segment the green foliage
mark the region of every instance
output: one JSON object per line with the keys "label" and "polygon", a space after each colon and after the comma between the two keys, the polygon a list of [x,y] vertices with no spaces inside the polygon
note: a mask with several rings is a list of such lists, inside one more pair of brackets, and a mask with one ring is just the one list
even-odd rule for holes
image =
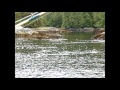
{"label": "green foliage", "polygon": [[96,27],[104,27],[105,25],[105,13],[103,12],[95,12],[93,18],[93,26]]}
{"label": "green foliage", "polygon": [[15,20],[17,20],[22,18],[26,16],[31,14],[32,13],[34,12],[15,12]]}
{"label": "green foliage", "polygon": [[[42,18],[41,18],[28,26],[31,27],[36,27],[49,26],[61,28],[77,28],[92,27],[98,27],[100,28],[105,27],[105,12],[55,12],[51,13]],[[15,12],[15,20],[19,19],[30,14],[32,12]]]}
{"label": "green foliage", "polygon": [[83,22],[84,20],[83,27],[92,27],[92,19],[89,13],[83,13],[83,18],[84,18]]}
{"label": "green foliage", "polygon": [[60,12],[55,13],[57,12],[52,13],[49,17],[51,18],[47,18],[48,24],[46,25],[56,27],[61,27],[62,21],[62,16]]}

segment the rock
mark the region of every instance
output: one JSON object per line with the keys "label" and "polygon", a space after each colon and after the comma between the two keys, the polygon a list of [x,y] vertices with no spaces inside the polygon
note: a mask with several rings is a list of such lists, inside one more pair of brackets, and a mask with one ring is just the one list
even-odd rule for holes
{"label": "rock", "polygon": [[93,33],[94,33],[94,34],[91,39],[99,39],[97,40],[101,39],[99,40],[105,40],[105,29],[103,28],[98,28],[96,29],[95,29]]}
{"label": "rock", "polygon": [[77,28],[79,29],[75,28],[68,28],[67,31],[76,32],[94,32],[94,28]]}
{"label": "rock", "polygon": [[[15,32],[15,36],[17,37],[28,38],[33,38],[42,39],[55,38],[62,38],[62,37],[59,33],[61,32],[54,30],[40,30],[36,29],[38,30],[33,29],[35,30],[30,29],[26,29],[26,31],[24,28],[23,30],[19,30]],[[54,29],[56,29],[55,27]],[[50,29],[51,29],[51,28],[50,27]],[[53,28],[52,27],[52,29],[53,29]]]}
{"label": "rock", "polygon": [[99,33],[105,32],[105,29],[103,28],[96,28],[98,29],[94,29],[94,34],[98,34]]}
{"label": "rock", "polygon": [[55,34],[49,34],[47,35],[51,38],[62,38],[62,35],[61,35],[57,33]]}
{"label": "rock", "polygon": [[92,38],[92,39],[96,39],[105,40],[105,32],[103,32],[101,33],[95,34]]}
{"label": "rock", "polygon": [[72,31],[64,29],[60,29],[59,32],[62,33],[67,33],[72,32]]}

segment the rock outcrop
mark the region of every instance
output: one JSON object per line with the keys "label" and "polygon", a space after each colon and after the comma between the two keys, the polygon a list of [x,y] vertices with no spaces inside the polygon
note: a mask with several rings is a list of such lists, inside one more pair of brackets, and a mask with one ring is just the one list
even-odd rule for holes
{"label": "rock outcrop", "polygon": [[105,30],[104,29],[100,29],[95,31],[94,30],[94,34],[92,38],[92,39],[103,40],[105,40]]}
{"label": "rock outcrop", "polygon": [[59,32],[58,33],[59,30],[54,28],[53,30],[53,28],[49,28],[45,29],[46,28],[43,29],[42,27],[42,30],[38,28],[39,29],[34,30],[36,29],[31,29],[25,28],[21,30],[16,30],[15,35],[16,37],[29,38],[33,38],[42,39],[55,38],[62,38],[62,34],[61,36]]}

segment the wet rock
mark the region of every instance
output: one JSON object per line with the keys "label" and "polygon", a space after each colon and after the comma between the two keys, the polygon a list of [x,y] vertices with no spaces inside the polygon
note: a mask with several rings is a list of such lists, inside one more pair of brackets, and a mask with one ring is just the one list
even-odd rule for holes
{"label": "wet rock", "polygon": [[94,33],[93,37],[90,39],[96,39],[101,40],[105,40],[105,30],[103,29],[98,29],[100,30],[96,30]]}
{"label": "wet rock", "polygon": [[106,31],[105,30],[104,28],[97,28],[95,29],[94,30],[94,34],[98,34]]}
{"label": "wet rock", "polygon": [[55,34],[48,34],[48,37],[51,38],[62,38],[62,35],[61,35],[57,33]]}
{"label": "wet rock", "polygon": [[[38,30],[40,29],[35,30],[34,28],[34,30],[30,29],[25,29],[16,31],[15,34],[16,37],[31,38],[43,39],[54,38],[62,38],[62,37],[59,33],[58,28],[57,31],[54,27],[55,30],[51,30],[51,27],[49,31],[48,27],[46,30],[44,27],[44,30]],[[53,28],[52,27],[52,29],[53,29]]]}

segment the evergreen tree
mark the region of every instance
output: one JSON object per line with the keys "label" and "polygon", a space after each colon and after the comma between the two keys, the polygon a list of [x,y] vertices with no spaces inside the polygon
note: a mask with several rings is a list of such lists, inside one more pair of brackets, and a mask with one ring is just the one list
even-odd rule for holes
{"label": "evergreen tree", "polygon": [[[28,26],[33,27],[37,27],[48,26],[62,28],[60,27],[65,28],[77,28],[92,27],[105,27],[105,12],[54,12],[52,13],[51,13],[39,19],[33,23]],[[31,12],[15,12],[15,20],[17,20],[28,15],[30,15]]]}
{"label": "evergreen tree", "polygon": [[92,25],[92,21],[91,17],[89,13],[85,12],[83,15],[84,19],[84,22],[83,27],[91,27]]}

